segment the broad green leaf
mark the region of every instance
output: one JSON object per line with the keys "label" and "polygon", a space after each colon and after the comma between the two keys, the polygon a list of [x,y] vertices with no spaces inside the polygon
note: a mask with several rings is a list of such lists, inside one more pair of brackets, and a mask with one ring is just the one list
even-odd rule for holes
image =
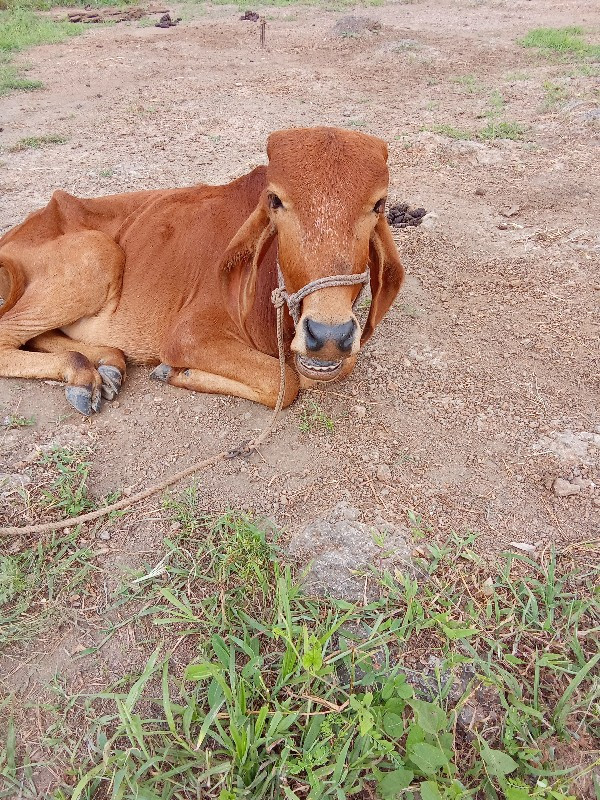
{"label": "broad green leaf", "polygon": [[215,674],[219,672],[219,668],[209,662],[205,662],[198,664],[194,664],[188,665],[185,672],[184,679],[191,681],[201,681],[215,676]]}
{"label": "broad green leaf", "polygon": [[261,708],[257,716],[255,724],[255,734],[254,734],[257,739],[260,738],[268,713],[268,707],[265,703]]}
{"label": "broad green leaf", "polygon": [[526,788],[512,787],[508,787],[504,788],[506,800],[531,800],[533,797]]}
{"label": "broad green leaf", "polygon": [[414,777],[414,773],[405,769],[398,769],[387,773],[379,780],[378,785],[379,792],[384,800],[395,800],[401,792],[410,785]]}
{"label": "broad green leaf", "polygon": [[439,747],[423,742],[414,744],[410,752],[410,758],[423,774],[428,775],[433,775],[450,762],[445,754]]}
{"label": "broad green leaf", "polygon": [[425,781],[420,784],[420,788],[421,800],[442,800],[442,796],[439,789],[437,782],[433,781]]}
{"label": "broad green leaf", "polygon": [[406,699],[412,698],[414,695],[414,690],[410,685],[406,683],[402,683],[402,684],[396,687],[396,693],[399,698]]}
{"label": "broad green leaf", "polygon": [[229,664],[229,656],[230,658],[229,650],[222,637],[217,634],[213,634],[211,638],[211,642],[213,650],[218,659],[225,668],[228,668]]}
{"label": "broad green leaf", "polygon": [[478,629],[474,628],[450,628],[442,624],[443,633],[451,640],[463,639],[468,638],[475,635],[479,633]]}
{"label": "broad green leaf", "polygon": [[517,769],[518,765],[510,756],[502,751],[491,749],[486,744],[481,749],[481,755],[486,765],[488,772],[495,777],[504,777]]}
{"label": "broad green leaf", "polygon": [[325,715],[318,714],[313,718],[305,734],[302,744],[304,753],[309,752],[315,743],[319,735],[324,718],[325,720]]}
{"label": "broad green leaf", "polygon": [[391,697],[385,704],[385,711],[391,712],[395,714],[402,715],[403,712],[406,706],[406,701],[397,697]]}
{"label": "broad green leaf", "polygon": [[445,712],[436,704],[420,700],[414,699],[409,703],[415,712],[418,723],[424,731],[431,734],[435,734],[447,727],[449,723]]}
{"label": "broad green leaf", "polygon": [[408,752],[416,743],[423,742],[425,739],[425,733],[421,727],[416,723],[412,723],[410,726],[406,741],[405,747]]}
{"label": "broad green leaf", "polygon": [[386,712],[383,717],[383,727],[387,735],[394,739],[398,739],[404,734],[404,722],[402,717],[395,713],[390,712]]}
{"label": "broad green leaf", "polygon": [[315,635],[307,636],[305,631],[304,653],[302,657],[302,665],[304,669],[310,672],[318,672],[321,668],[323,663],[322,648],[321,644],[318,638]]}
{"label": "broad green leaf", "polygon": [[388,680],[383,686],[381,695],[383,700],[386,701],[390,699],[393,695],[395,691],[395,686],[394,681]]}

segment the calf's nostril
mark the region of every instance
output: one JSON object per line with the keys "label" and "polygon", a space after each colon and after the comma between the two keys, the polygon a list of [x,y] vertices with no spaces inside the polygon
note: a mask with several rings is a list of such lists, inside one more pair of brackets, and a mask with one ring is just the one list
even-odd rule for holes
{"label": "calf's nostril", "polygon": [[326,334],[328,326],[319,323],[309,318],[306,318],[304,323],[305,327],[305,334],[306,346],[308,350],[315,352],[321,349],[325,344],[327,338]]}
{"label": "calf's nostril", "polygon": [[343,352],[348,352],[352,347],[354,340],[356,325],[355,320],[351,320],[346,323],[335,327],[336,334],[334,338],[339,349]]}
{"label": "calf's nostril", "polygon": [[346,323],[338,325],[332,326],[317,322],[307,317],[304,322],[305,332],[305,340],[307,349],[312,352],[316,352],[320,350],[329,342],[333,342],[341,352],[347,352],[351,350],[354,342],[356,328],[356,324],[354,320],[350,320]]}

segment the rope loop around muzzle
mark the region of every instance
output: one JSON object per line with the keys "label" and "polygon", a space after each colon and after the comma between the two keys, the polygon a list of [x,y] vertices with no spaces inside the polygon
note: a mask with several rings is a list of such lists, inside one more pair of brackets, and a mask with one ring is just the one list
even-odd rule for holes
{"label": "rope loop around muzzle", "polygon": [[[278,279],[278,287],[272,293],[271,299],[274,306],[278,308],[286,301],[291,317],[297,327],[301,315],[300,310],[302,301],[305,297],[314,292],[324,288],[362,284],[364,288],[371,278],[369,268],[359,274],[343,275],[343,274],[319,278],[307,284],[295,293],[289,294],[286,289],[284,277],[278,261],[277,265]],[[355,306],[360,301],[361,291],[354,304]]]}

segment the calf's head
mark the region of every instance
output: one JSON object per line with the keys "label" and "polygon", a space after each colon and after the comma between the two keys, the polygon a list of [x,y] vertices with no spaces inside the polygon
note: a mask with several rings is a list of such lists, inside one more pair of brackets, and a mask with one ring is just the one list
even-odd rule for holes
{"label": "calf's head", "polygon": [[313,290],[303,298],[297,314],[295,334],[291,346],[299,373],[316,380],[331,380],[352,364],[360,347],[371,335],[393,301],[401,285],[404,273],[385,217],[385,204],[388,186],[387,149],[384,142],[372,136],[333,128],[311,128],[275,132],[269,138],[267,148],[269,160],[266,187],[255,210],[229,245],[225,263],[239,258],[241,251],[252,252],[251,264],[247,265],[243,304],[249,309],[260,261],[275,236],[277,240],[279,266],[288,296],[321,278],[358,275],[368,268],[372,299],[367,320],[362,331],[354,312],[354,304],[362,288],[362,284],[330,286]]}

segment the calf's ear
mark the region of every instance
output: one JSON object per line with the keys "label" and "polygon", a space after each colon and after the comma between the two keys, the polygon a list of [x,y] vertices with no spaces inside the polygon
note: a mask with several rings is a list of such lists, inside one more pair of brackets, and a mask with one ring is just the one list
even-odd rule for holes
{"label": "calf's ear", "polygon": [[404,269],[402,265],[385,216],[381,214],[371,237],[369,251],[370,282],[371,292],[371,304],[368,316],[361,337],[361,345],[366,343],[392,304],[400,288],[404,278]]}
{"label": "calf's ear", "polygon": [[228,312],[230,316],[242,332],[246,332],[246,320],[254,302],[258,267],[272,242],[276,234],[264,204],[262,197],[255,209],[233,237],[222,257],[219,269],[221,278],[222,295]]}

